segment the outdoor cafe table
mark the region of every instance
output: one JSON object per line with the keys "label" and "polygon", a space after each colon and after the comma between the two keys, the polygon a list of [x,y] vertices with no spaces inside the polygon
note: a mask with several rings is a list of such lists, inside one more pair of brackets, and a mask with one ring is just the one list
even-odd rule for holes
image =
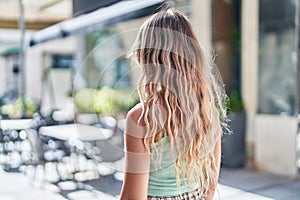
{"label": "outdoor cafe table", "polygon": [[105,140],[111,137],[113,133],[113,131],[108,129],[105,129],[93,126],[78,124],[67,124],[65,125],[61,125],[47,126],[41,127],[39,131],[41,135],[48,136],[61,140],[80,139],[78,140],[86,141]]}
{"label": "outdoor cafe table", "polygon": [[32,127],[32,124],[33,120],[31,119],[9,119],[5,120],[0,120],[0,128],[3,130],[23,130],[28,129]]}

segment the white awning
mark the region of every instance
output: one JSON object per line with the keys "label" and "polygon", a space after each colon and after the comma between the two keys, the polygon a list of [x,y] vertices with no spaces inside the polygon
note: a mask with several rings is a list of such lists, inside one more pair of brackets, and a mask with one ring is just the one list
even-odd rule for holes
{"label": "white awning", "polygon": [[150,15],[154,13],[159,11],[163,5],[165,1],[163,0],[124,0],[107,7],[101,8],[97,10],[90,13],[86,14],[70,19],[66,20],[54,25],[37,32],[33,34],[30,40],[30,47],[40,43],[55,39],[61,38],[80,33],[88,33],[117,23]]}

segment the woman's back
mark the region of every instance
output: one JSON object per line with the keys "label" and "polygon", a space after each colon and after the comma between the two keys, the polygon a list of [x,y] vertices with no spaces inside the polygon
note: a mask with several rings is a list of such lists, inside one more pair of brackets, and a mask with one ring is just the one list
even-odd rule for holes
{"label": "woman's back", "polygon": [[[122,194],[124,198],[128,193],[128,183],[140,185],[143,191],[147,188],[147,198],[169,196],[175,197],[182,194],[189,195],[196,191],[204,196],[211,196],[217,183],[220,163],[220,145],[221,127],[220,118],[226,118],[223,103],[222,88],[218,86],[210,70],[210,66],[205,60],[204,55],[188,20],[180,12],[168,10],[160,12],[150,17],[141,27],[134,46],[134,54],[138,63],[142,68],[142,73],[138,87],[141,104],[128,113],[125,133],[127,156],[127,166],[129,170],[125,175],[125,180]],[[132,165],[133,160],[138,160],[137,165]],[[143,170],[137,169],[141,165]],[[148,167],[148,171],[143,171]],[[132,181],[137,180],[137,184]],[[133,193],[130,197],[135,197]]]}
{"label": "woman's back", "polygon": [[[153,196],[175,196],[179,194],[187,192],[191,190],[195,190],[198,188],[197,183],[194,179],[191,188],[188,188],[185,183],[187,180],[181,179],[179,185],[181,186],[179,187],[176,179],[175,166],[176,155],[170,151],[170,141],[168,136],[164,133],[164,137],[160,139],[161,145],[161,149],[158,142],[155,143],[157,149],[159,149],[157,153],[151,150],[152,157],[150,165],[149,177],[148,190],[148,195]],[[185,162],[183,159],[180,161],[182,166],[185,166]]]}

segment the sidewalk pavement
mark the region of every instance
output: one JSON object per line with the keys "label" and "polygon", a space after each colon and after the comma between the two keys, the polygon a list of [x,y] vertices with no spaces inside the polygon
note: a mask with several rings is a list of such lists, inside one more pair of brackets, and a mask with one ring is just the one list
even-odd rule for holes
{"label": "sidewalk pavement", "polygon": [[[86,200],[113,200],[118,199],[118,195],[122,186],[122,182],[117,180],[112,175],[100,177],[100,179],[85,182],[86,186],[76,190],[75,191],[71,189],[72,184],[71,182],[58,185],[49,184],[47,185],[43,185],[43,188],[36,186],[32,186],[28,177],[21,173],[7,172],[0,170],[0,200],[30,200],[34,199],[53,200],[77,199]],[[300,200],[300,179],[276,176],[243,168],[239,169],[235,169],[221,168],[221,176],[215,198],[215,200],[282,200]]]}
{"label": "sidewalk pavement", "polygon": [[219,182],[218,191],[220,198],[215,199],[226,200],[232,199],[243,200],[300,200],[300,177],[296,178],[293,178],[278,176],[261,172],[253,171],[245,168],[239,169],[234,169],[223,168],[221,171],[221,177]]}

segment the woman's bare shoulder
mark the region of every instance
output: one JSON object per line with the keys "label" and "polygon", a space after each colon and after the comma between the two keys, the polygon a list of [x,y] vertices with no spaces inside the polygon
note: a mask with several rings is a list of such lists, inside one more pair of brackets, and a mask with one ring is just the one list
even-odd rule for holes
{"label": "woman's bare shoulder", "polygon": [[130,115],[135,114],[141,114],[142,110],[142,105],[143,104],[139,103],[137,104],[129,110],[128,114],[132,114]]}
{"label": "woman's bare shoulder", "polygon": [[143,104],[139,103],[133,107],[127,114],[127,121],[129,120],[137,124],[139,124],[142,122],[139,122],[140,116],[141,118],[142,110],[142,105]]}
{"label": "woman's bare shoulder", "polygon": [[138,104],[129,111],[126,118],[125,135],[126,150],[130,152],[147,152],[143,142],[145,136],[146,130],[145,126],[143,126],[139,119],[142,113],[142,105]]}

